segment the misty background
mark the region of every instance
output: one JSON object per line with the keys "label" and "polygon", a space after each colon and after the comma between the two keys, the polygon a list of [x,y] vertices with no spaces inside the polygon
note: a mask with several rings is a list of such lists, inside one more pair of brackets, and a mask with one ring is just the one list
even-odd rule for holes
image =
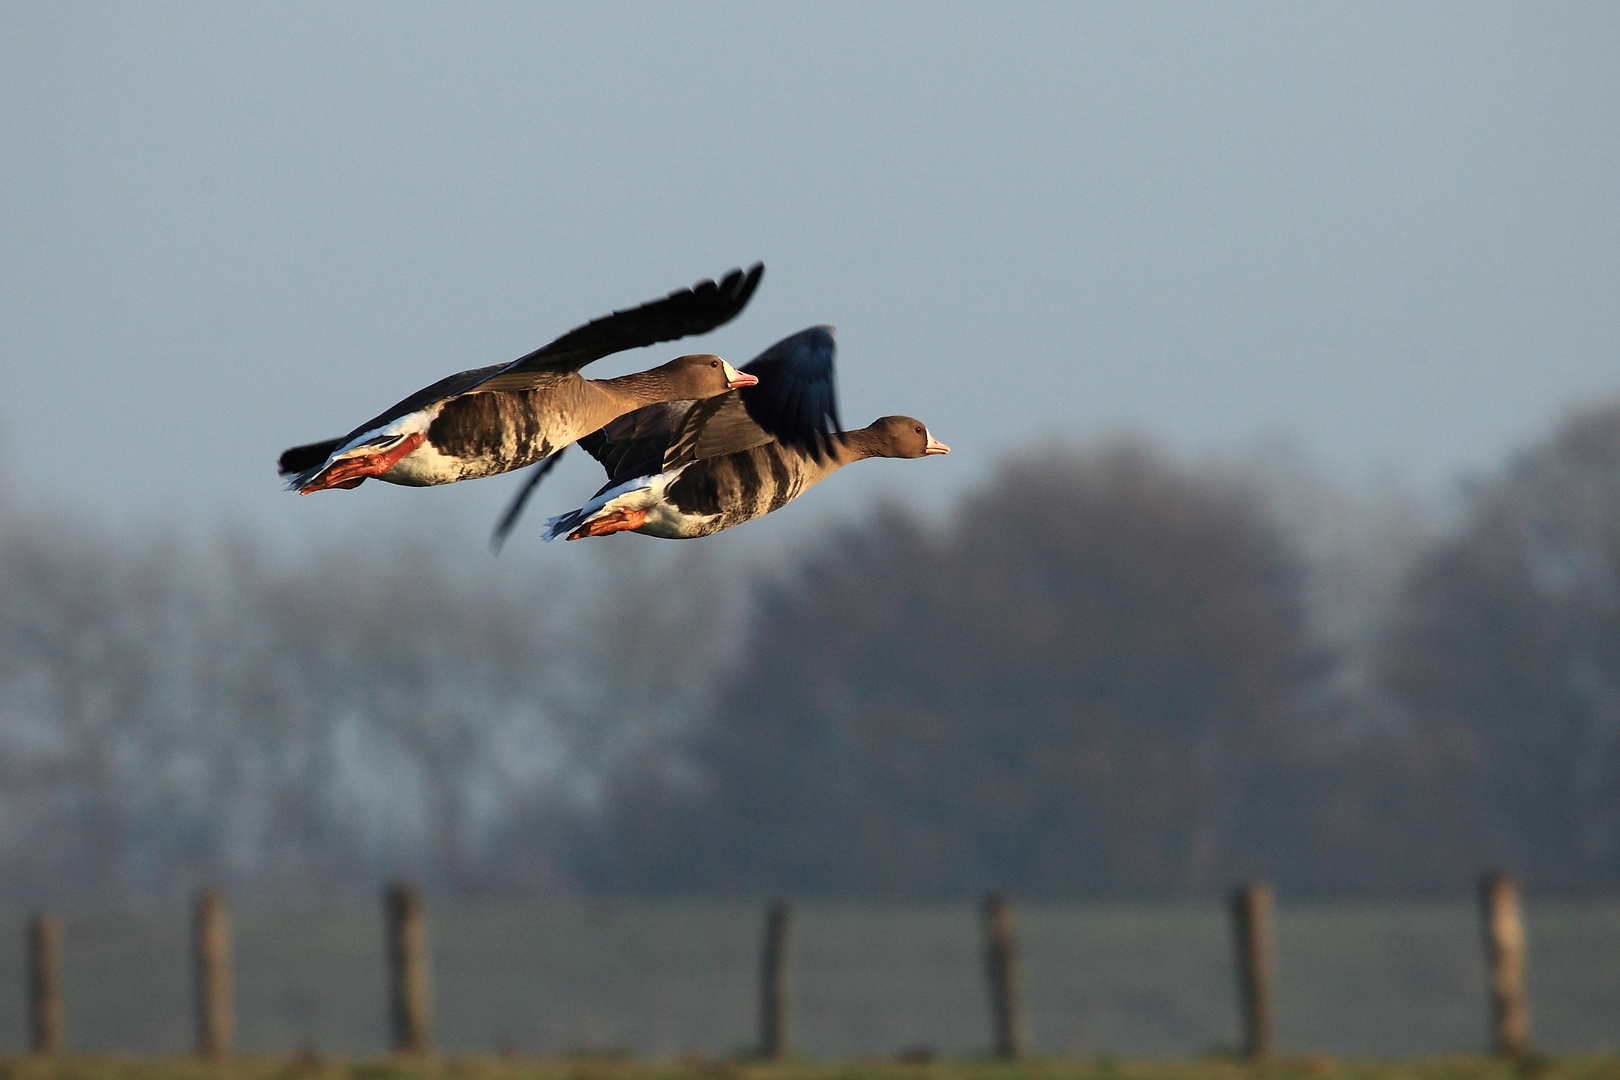
{"label": "misty background", "polygon": [[[444,896],[813,894],[937,899],[1003,887],[1042,897],[1204,896],[1258,873],[1294,895],[1454,895],[1498,863],[1544,894],[1610,894],[1620,873],[1620,252],[1614,180],[1620,161],[1620,16],[1600,6],[1292,7],[617,6],[581,13],[520,9],[20,6],[0,10],[0,655],[0,896],[15,902],[173,901],[206,879],[264,900],[365,896],[399,873]],[[450,371],[514,358],[575,324],[757,259],[768,273],[750,309],[697,346],[739,362],[813,322],[839,326],[841,415],[852,427],[893,411],[919,415],[954,452],[942,460],[861,463],[772,516],[704,541],[539,544],[536,525],[600,483],[577,450],[550,478],[499,560],[483,544],[518,477],[413,491],[380,484],[302,500],[280,490],[272,462],[285,446],[331,436]],[[603,360],[596,377],[647,367],[681,350],[672,345]]]}

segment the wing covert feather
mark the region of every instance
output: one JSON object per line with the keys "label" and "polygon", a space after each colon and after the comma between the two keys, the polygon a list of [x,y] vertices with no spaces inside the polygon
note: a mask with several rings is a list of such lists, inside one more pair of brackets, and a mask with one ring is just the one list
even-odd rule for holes
{"label": "wing covert feather", "polygon": [[667,470],[688,462],[719,457],[753,448],[773,441],[773,436],[762,428],[749,414],[743,399],[744,391],[732,391],[694,403],[679,428],[673,432],[662,460],[662,469]]}

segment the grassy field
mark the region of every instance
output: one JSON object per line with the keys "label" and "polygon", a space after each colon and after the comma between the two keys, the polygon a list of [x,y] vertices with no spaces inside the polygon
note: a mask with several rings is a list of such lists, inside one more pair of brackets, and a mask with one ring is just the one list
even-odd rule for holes
{"label": "grassy field", "polygon": [[252,1058],[214,1065],[194,1059],[105,1057],[44,1060],[25,1058],[0,1061],[0,1080],[456,1080],[1615,1080],[1620,1077],[1620,1058],[1611,1056],[1507,1061],[1478,1057],[1453,1057],[1382,1061],[1342,1061],[1318,1057],[1252,1063],[1224,1058],[1181,1060],[1052,1059],[1013,1063],[969,1059],[913,1063],[869,1061],[767,1064],[738,1061],[637,1062],[623,1059],[518,1059],[450,1058],[413,1063],[392,1059],[324,1059],[305,1055],[291,1058]]}
{"label": "grassy field", "polygon": [[[638,1059],[730,1058],[753,1045],[763,903],[625,901],[601,903],[451,905],[429,908],[436,1043],[447,1055],[619,1053]],[[1198,1060],[1238,1041],[1227,920],[1219,902],[1143,904],[1026,904],[1018,910],[1026,1005],[1034,1052],[1065,1059]],[[1486,1013],[1477,916],[1471,902],[1291,904],[1283,897],[1277,915],[1278,1039],[1286,1054],[1340,1059],[1425,1058],[1484,1050]],[[891,905],[822,902],[800,906],[792,959],[792,1043],[812,1060],[887,1059],[922,1050],[954,1062],[982,1052],[991,1042],[977,923],[973,904]],[[302,1045],[350,1061],[366,1059],[387,1047],[381,913],[369,906],[308,911],[236,911],[237,1046],[248,1054],[289,1054]],[[184,910],[67,913],[63,976],[68,1048],[78,1053],[176,1055],[191,1046],[191,996]],[[1559,1056],[1620,1050],[1620,903],[1532,904],[1527,908],[1530,994],[1535,1045]],[[0,914],[0,1053],[23,1048],[22,913]]]}

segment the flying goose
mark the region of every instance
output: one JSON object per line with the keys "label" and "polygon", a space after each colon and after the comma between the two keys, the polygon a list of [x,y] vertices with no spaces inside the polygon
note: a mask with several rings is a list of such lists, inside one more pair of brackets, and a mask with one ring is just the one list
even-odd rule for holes
{"label": "flying goose", "polygon": [[[905,416],[885,416],[863,430],[838,431],[832,376],[835,349],[831,326],[809,328],[772,346],[742,370],[757,377],[758,385],[703,400],[660,403],[631,412],[579,441],[606,468],[610,480],[584,508],[549,519],[544,539],[576,539],[629,530],[670,539],[702,537],[776,510],[842,466],[867,457],[920,457],[949,452],[920,421]],[[532,478],[498,528],[497,542],[509,529],[538,476]]]}
{"label": "flying goose", "polygon": [[763,275],[762,263],[745,272],[734,269],[717,284],[708,280],[635,308],[618,311],[577,328],[514,362],[460,372],[426,387],[341,438],[292,448],[280,455],[277,472],[288,478],[286,488],[305,494],[330,488],[354,488],[370,477],[407,486],[428,486],[493,475],[550,458],[573,441],[638,408],[665,401],[703,399],[755,383],[756,377],[740,373],[720,357],[705,353],[683,356],[650,370],[605,380],[587,380],[578,373],[586,364],[613,353],[707,332],[736,317],[745,307]]}

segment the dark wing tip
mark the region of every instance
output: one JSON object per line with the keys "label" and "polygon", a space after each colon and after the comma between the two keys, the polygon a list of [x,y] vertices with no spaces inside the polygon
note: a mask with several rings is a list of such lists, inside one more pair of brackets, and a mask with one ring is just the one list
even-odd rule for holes
{"label": "dark wing tip", "polygon": [[613,353],[708,332],[736,317],[746,306],[763,276],[764,263],[757,263],[747,270],[733,269],[717,282],[707,279],[640,306],[618,310],[576,328],[475,383],[484,390],[526,388],[527,384],[511,382],[515,375],[544,371],[576,371],[592,361]]}
{"label": "dark wing tip", "polygon": [[717,326],[733,318],[745,308],[762,279],[765,266],[760,261],[745,271],[737,267],[722,276],[719,282],[704,280],[686,290],[678,290],[668,298],[672,301],[683,300],[688,292],[706,309],[708,318],[715,320],[713,325]]}
{"label": "dark wing tip", "polygon": [[832,326],[820,325],[805,329],[772,345],[741,369],[760,378],[759,385],[741,390],[748,412],[760,426],[783,443],[800,448],[819,461],[830,451],[832,433],[842,430],[837,411],[834,372],[836,349]]}
{"label": "dark wing tip", "polygon": [[745,272],[735,270],[726,276],[722,284],[722,289],[733,294],[735,307],[739,311],[748,303],[763,277],[764,269],[764,262],[757,262]]}

